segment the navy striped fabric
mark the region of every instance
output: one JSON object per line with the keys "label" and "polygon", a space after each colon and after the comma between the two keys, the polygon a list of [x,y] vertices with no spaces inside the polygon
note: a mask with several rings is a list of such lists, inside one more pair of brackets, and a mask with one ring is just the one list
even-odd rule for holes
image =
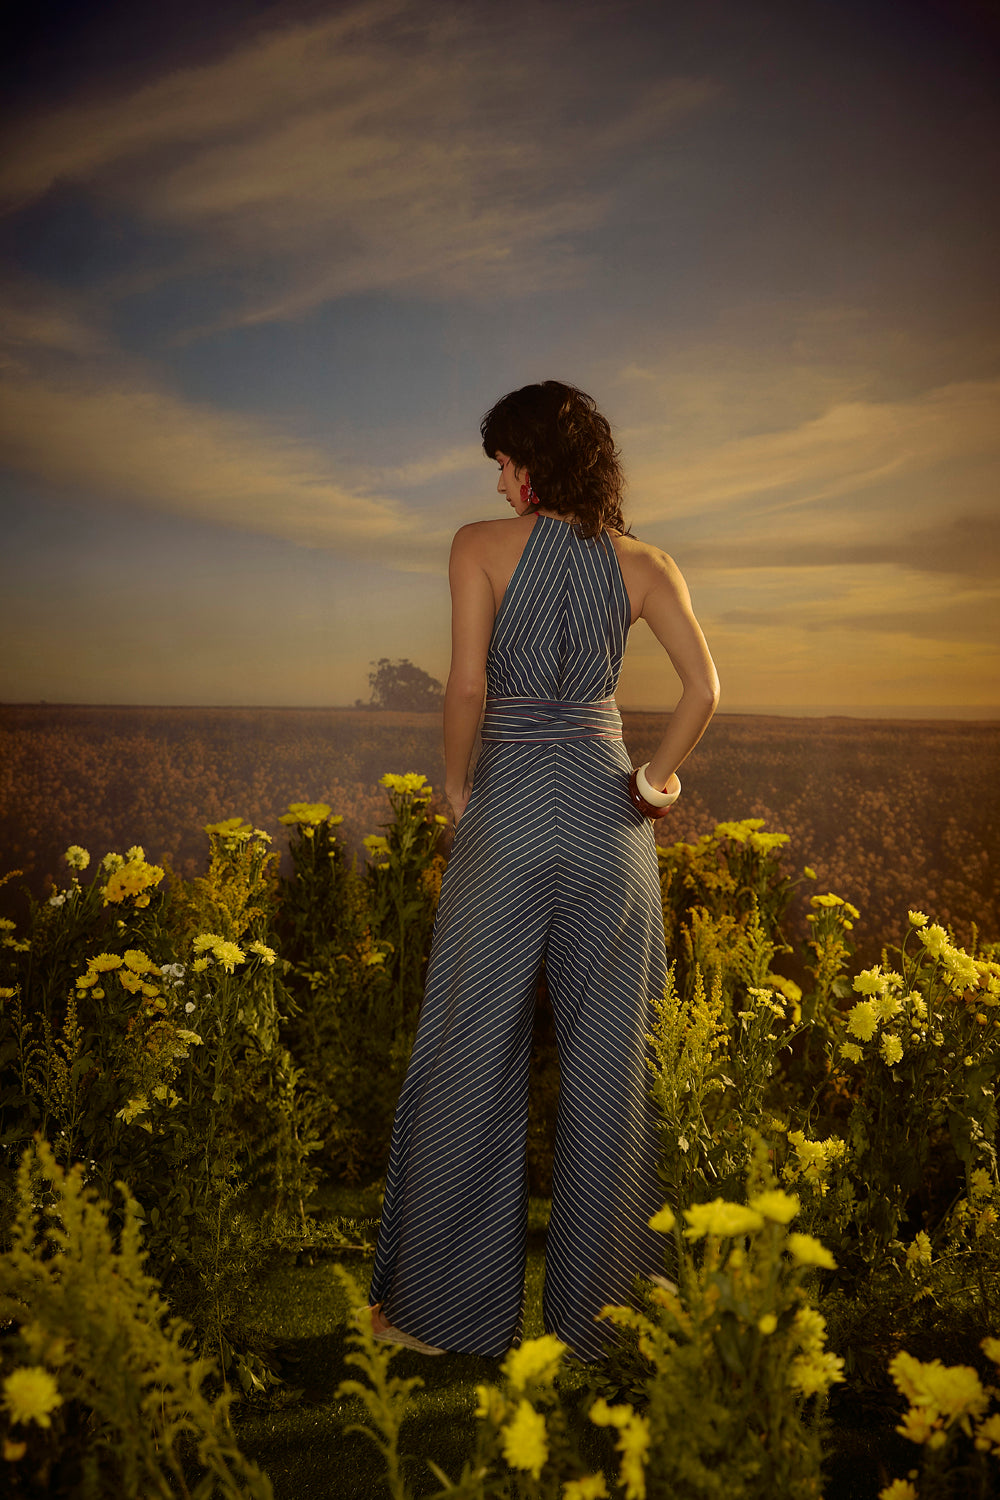
{"label": "navy striped fabric", "polygon": [[525,1155],[529,1064],[536,988],[543,961],[556,1024],[560,1061],[560,1093],[544,1295],[544,1323],[583,1359],[600,1358],[610,1329],[594,1320],[603,1304],[629,1300],[634,1275],[663,1270],[663,1241],[646,1223],[664,1202],[657,1172],[657,1121],[648,1095],[647,1035],[652,1025],[651,1001],[664,990],[666,963],[657,863],[651,826],[633,807],[626,792],[631,768],[612,701],[630,621],[628,595],[609,538],[582,539],[567,522],[538,515],[496,618],[487,663],[487,730],[468,807],[459,825],[441,891],[419,1029],[396,1113],[370,1300],[399,1328],[446,1349],[498,1357],[521,1337],[527,1202]]}

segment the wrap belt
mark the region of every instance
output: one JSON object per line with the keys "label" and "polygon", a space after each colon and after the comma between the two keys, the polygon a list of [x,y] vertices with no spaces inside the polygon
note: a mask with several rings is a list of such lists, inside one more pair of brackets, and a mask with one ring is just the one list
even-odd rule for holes
{"label": "wrap belt", "polygon": [[622,722],[614,698],[588,702],[555,701],[518,697],[487,697],[481,732],[483,741],[551,742],[586,739],[622,739]]}

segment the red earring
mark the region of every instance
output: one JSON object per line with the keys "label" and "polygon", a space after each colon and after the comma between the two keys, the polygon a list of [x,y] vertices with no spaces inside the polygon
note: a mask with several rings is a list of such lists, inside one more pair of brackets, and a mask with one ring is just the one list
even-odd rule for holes
{"label": "red earring", "polygon": [[522,503],[536,505],[540,505],[540,500],[534,491],[530,481],[530,475],[520,487],[520,498]]}

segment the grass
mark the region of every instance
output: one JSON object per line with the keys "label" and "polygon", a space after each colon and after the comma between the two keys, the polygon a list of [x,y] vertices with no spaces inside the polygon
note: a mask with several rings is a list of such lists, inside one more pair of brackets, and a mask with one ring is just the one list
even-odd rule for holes
{"label": "grass", "polygon": [[[248,1292],[244,1325],[255,1341],[270,1346],[288,1388],[303,1393],[296,1401],[277,1406],[241,1408],[236,1419],[241,1448],[271,1476],[276,1500],[354,1500],[385,1495],[382,1461],[371,1442],[359,1434],[345,1434],[344,1427],[365,1417],[360,1402],[336,1398],[339,1381],[358,1372],[346,1365],[348,1304],[330,1259],[311,1264],[278,1264]],[[425,1381],[403,1430],[403,1450],[409,1455],[408,1480],[415,1495],[431,1493],[440,1487],[425,1462],[429,1458],[456,1479],[475,1442],[476,1383],[500,1383],[499,1360],[456,1354],[435,1359],[401,1348],[393,1363],[394,1375],[418,1375]],[[530,1200],[524,1335],[534,1338],[543,1332],[541,1305],[547,1201]],[[328,1187],[321,1195],[320,1207],[327,1212],[361,1221],[376,1218],[380,1207],[375,1191]],[[358,1253],[343,1258],[365,1296],[374,1255]],[[567,1396],[576,1385],[582,1393],[586,1377],[580,1371],[566,1381]]]}

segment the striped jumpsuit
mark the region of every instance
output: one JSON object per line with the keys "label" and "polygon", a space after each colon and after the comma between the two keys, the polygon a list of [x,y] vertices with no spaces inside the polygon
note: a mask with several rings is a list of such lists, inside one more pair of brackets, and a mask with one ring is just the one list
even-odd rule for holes
{"label": "striped jumpsuit", "polygon": [[646,1223],[664,1202],[657,1172],[657,1122],[648,1094],[647,1043],[653,998],[663,993],[667,964],[652,826],[633,809],[626,791],[631,768],[613,698],[630,623],[630,600],[608,535],[583,540],[570,523],[539,514],[496,616],[488,654],[483,746],[441,889],[418,1032],[395,1118],[371,1294],[391,1323],[438,1347],[488,1356],[502,1355],[521,1335],[528,1202],[525,1157],[529,1066],[536,988],[543,960],[559,1048],[560,1089],[543,1303],[545,1326],[585,1361],[601,1357],[610,1325],[594,1322],[602,1305],[629,1300],[634,1275],[663,1270],[663,1242]]}

